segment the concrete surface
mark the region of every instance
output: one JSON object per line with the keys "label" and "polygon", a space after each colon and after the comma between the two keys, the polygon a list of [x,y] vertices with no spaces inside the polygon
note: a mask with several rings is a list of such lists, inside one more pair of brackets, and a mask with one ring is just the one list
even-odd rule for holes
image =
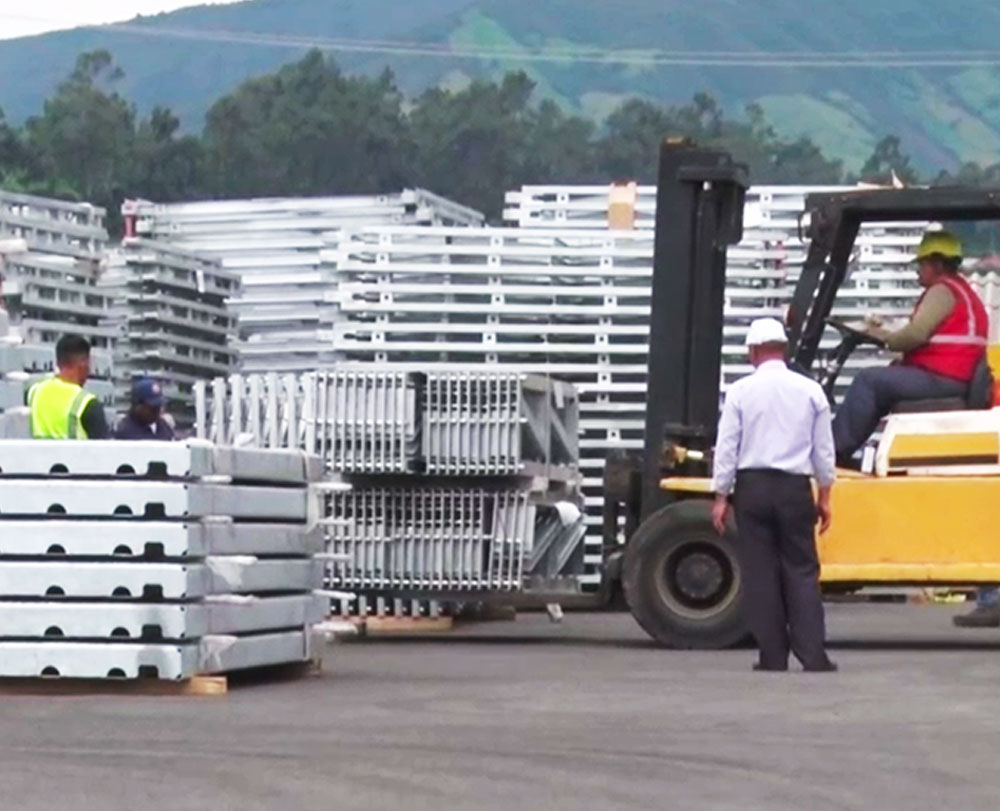
{"label": "concrete surface", "polygon": [[306,681],[246,686],[223,698],[0,698],[0,807],[14,811],[108,811],[296,809],[354,810],[577,809],[992,809],[1000,805],[1000,631],[959,632],[948,624],[955,607],[835,605],[828,610],[839,675],[750,673],[751,651],[673,652],[654,648],[627,615],[568,615],[562,625],[551,625],[544,615],[523,615],[516,621],[463,628],[447,637],[341,644],[330,649],[326,675]]}

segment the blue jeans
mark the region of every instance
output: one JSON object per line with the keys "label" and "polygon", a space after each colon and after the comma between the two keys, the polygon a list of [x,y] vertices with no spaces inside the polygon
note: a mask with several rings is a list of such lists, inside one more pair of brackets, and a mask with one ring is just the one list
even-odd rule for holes
{"label": "blue jeans", "polygon": [[977,608],[994,608],[1000,605],[1000,587],[995,586],[991,586],[978,589],[977,594]]}
{"label": "blue jeans", "polygon": [[857,374],[837,412],[833,425],[834,442],[838,458],[851,457],[876,429],[881,419],[900,401],[957,397],[965,397],[969,384],[932,373],[918,367],[896,365],[886,367],[866,369]]}

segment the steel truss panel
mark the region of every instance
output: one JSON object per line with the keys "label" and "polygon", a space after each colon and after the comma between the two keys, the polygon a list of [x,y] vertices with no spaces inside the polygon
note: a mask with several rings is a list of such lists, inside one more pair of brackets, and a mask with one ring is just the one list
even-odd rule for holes
{"label": "steel truss panel", "polygon": [[439,591],[521,591],[528,576],[570,576],[582,574],[582,541],[585,529],[580,511],[571,501],[558,502],[523,491],[464,488],[367,488],[333,495],[332,513],[338,520],[330,529],[331,550],[348,559],[332,565],[331,581],[335,587],[366,590]]}
{"label": "steel truss panel", "polygon": [[208,636],[197,642],[182,644],[155,644],[80,642],[0,642],[0,677],[16,677],[27,678],[45,675],[69,678],[131,678],[150,677],[165,680],[181,680],[203,673],[217,673],[276,664],[307,661],[312,658],[314,642],[310,630],[242,637],[228,636]]}
{"label": "steel truss panel", "polygon": [[51,516],[96,517],[197,518],[213,516],[227,516],[240,519],[262,519],[306,522],[310,517],[309,492],[303,488],[252,487],[141,481],[115,481],[47,480],[43,482],[22,479],[0,481],[0,516]]}
{"label": "steel truss panel", "polygon": [[44,443],[30,440],[0,442],[0,476],[11,477],[60,475],[97,477],[144,476],[179,478],[197,478],[209,476],[223,476],[242,481],[301,483],[318,480],[322,475],[322,461],[295,450],[221,447],[199,440],[167,443],[158,441],[68,441]]}
{"label": "steel truss panel", "polygon": [[520,475],[530,468],[538,475],[556,476],[558,468],[571,475],[578,461],[578,400],[576,390],[570,385],[535,375],[503,375],[490,372],[472,373],[427,374],[423,401],[423,452],[427,473],[434,475]]}
{"label": "steel truss panel", "polygon": [[323,552],[324,534],[321,526],[272,523],[257,524],[237,523],[227,520],[193,523],[150,521],[73,521],[54,519],[31,521],[5,520],[0,523],[0,557],[42,557],[46,556],[127,558],[138,557],[179,559],[231,555],[308,556]]}
{"label": "steel truss panel", "polygon": [[322,562],[314,559],[288,559],[276,560],[237,556],[207,558],[205,563],[171,563],[71,562],[63,560],[28,561],[0,560],[0,593],[6,598],[41,598],[106,599],[114,597],[126,599],[149,598],[160,600],[189,600],[212,595],[310,591],[322,587]]}
{"label": "steel truss panel", "polygon": [[328,605],[328,599],[309,594],[277,597],[209,597],[198,603],[92,603],[0,601],[0,638],[153,640],[190,640],[213,634],[245,634],[278,629],[301,628],[323,621]]}
{"label": "steel truss panel", "polygon": [[197,431],[213,441],[231,442],[241,435],[261,444],[297,444],[324,457],[330,470],[340,473],[395,474],[424,471],[432,475],[542,476],[566,480],[576,476],[579,401],[574,386],[537,375],[475,371],[400,373],[362,365],[343,372],[338,369],[295,378],[236,376],[213,385],[210,416],[206,394],[199,395],[202,409]]}

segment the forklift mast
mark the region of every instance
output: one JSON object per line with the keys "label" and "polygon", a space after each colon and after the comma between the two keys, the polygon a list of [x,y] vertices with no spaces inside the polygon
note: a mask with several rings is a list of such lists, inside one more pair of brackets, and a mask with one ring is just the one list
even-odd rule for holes
{"label": "forklift mast", "polygon": [[644,448],[642,460],[641,520],[665,504],[667,499],[658,486],[665,461],[672,464],[681,460],[663,458],[678,447],[707,453],[714,444],[719,407],[726,259],[727,246],[741,241],[747,169],[722,150],[697,148],[686,141],[667,140],[661,145],[658,184],[655,247],[652,283],[649,358]]}

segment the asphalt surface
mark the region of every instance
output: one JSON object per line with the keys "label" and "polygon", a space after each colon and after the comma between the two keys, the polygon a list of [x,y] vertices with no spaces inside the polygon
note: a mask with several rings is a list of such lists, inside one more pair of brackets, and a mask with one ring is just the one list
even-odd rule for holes
{"label": "asphalt surface", "polygon": [[17,809],[224,811],[231,809],[417,810],[528,809],[995,809],[1000,803],[1000,631],[956,631],[948,623],[953,608],[934,606],[832,605],[828,613],[838,674],[752,674],[752,651],[684,652],[655,649],[627,615],[570,614],[557,626],[542,615],[522,615],[517,621],[470,626],[442,637],[342,643],[329,648],[325,675],[301,681],[244,685],[223,698],[0,698],[0,808]]}

